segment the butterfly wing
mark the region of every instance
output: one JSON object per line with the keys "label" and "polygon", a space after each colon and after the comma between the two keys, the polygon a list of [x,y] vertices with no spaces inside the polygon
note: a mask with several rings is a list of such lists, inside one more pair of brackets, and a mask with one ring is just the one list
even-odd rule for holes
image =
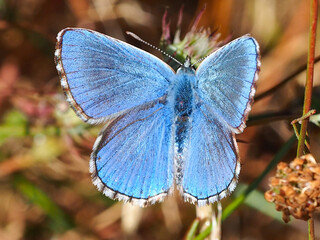
{"label": "butterfly wing", "polygon": [[202,206],[222,199],[234,190],[240,170],[239,156],[234,134],[229,127],[222,122],[218,120],[214,113],[209,109],[198,99],[192,114],[192,128],[190,128],[189,145],[185,160],[184,172],[180,190],[185,200]]}
{"label": "butterfly wing", "polygon": [[148,53],[120,41],[96,32],[84,29],[69,29],[61,30],[58,36],[55,58],[62,86],[69,102],[79,117],[90,123],[97,123],[110,120],[101,132],[95,143],[91,157],[90,165],[93,181],[97,188],[110,198],[133,202],[141,206],[161,200],[171,189],[173,183],[172,128],[172,114],[166,103],[166,95],[171,79],[174,75],[173,70],[157,58]]}
{"label": "butterfly wing", "polygon": [[188,151],[186,155],[183,178],[180,189],[185,199],[201,206],[214,202],[223,198],[234,190],[240,170],[240,163],[237,145],[234,134],[242,132],[245,126],[245,121],[250,110],[255,90],[255,82],[257,79],[260,66],[259,55],[259,48],[257,42],[252,38],[248,36],[244,36],[231,42],[206,58],[198,68],[196,72],[197,80],[195,88],[195,102],[192,117],[192,127],[190,130]]}
{"label": "butterfly wing", "polygon": [[144,51],[123,42],[99,33],[84,29],[68,28],[61,31],[58,35],[55,56],[56,65],[61,79],[62,86],[68,101],[79,117],[83,120],[90,123],[97,123],[105,121],[127,111],[132,108],[160,98],[166,93],[171,78],[174,74],[173,70],[167,65],[154,56]]}
{"label": "butterfly wing", "polygon": [[101,132],[95,143],[90,163],[90,169],[93,178],[93,182],[97,187],[101,191],[107,196],[111,198],[133,203],[140,206],[145,206],[163,200],[166,195],[171,192],[173,184],[173,165],[172,114],[171,109],[165,103],[165,99],[160,100],[137,107],[130,110],[126,113],[113,119]]}
{"label": "butterfly wing", "polygon": [[259,52],[259,47],[254,38],[246,35],[231,42],[210,55],[201,63],[196,72],[198,78],[197,87],[197,93],[204,103],[216,112],[220,117],[224,121],[232,128],[235,133],[241,133],[245,127],[245,122],[251,107],[255,90],[255,83],[258,78],[258,73],[260,69]]}

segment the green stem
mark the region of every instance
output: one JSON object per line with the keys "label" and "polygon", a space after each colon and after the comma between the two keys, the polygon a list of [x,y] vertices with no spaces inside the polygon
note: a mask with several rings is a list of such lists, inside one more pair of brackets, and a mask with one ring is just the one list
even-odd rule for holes
{"label": "green stem", "polygon": [[[318,0],[311,0],[310,28],[309,33],[309,40],[308,59],[307,72],[306,78],[305,93],[303,111],[303,115],[307,114],[310,110],[312,94],[313,82],[314,65],[315,55],[316,33],[317,26],[318,6]],[[304,152],[306,135],[308,122],[309,122],[309,118],[302,120],[297,150],[297,157],[300,157]],[[308,221],[309,240],[315,240],[314,236],[313,217],[311,217]]]}
{"label": "green stem", "polygon": [[291,148],[292,146],[295,142],[295,135],[293,135],[282,147],[277,153],[269,164],[266,168],[255,181],[251,183],[245,191],[241,194],[231,203],[225,208],[222,214],[222,221],[224,220],[242,204],[250,193],[259,185],[264,178],[277,164],[288,152]]}
{"label": "green stem", "polygon": [[210,226],[203,231],[192,240],[203,240],[207,238],[210,234],[212,229],[212,224],[210,224]]}
{"label": "green stem", "polygon": [[20,174],[16,174],[13,179],[13,183],[16,188],[33,204],[39,206],[43,211],[50,219],[51,221],[50,225],[54,231],[58,233],[65,232],[69,230],[74,227],[74,223],[64,211],[44,192],[33,183],[26,178]]}
{"label": "green stem", "polygon": [[198,218],[196,218],[193,222],[189,230],[186,235],[185,240],[190,240],[194,239],[195,233],[196,235],[196,231],[198,230],[198,227],[200,223],[200,219]]}

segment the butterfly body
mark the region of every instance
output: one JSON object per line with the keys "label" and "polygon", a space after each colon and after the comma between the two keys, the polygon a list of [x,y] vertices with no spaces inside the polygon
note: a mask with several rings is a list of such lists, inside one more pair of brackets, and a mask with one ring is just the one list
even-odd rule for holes
{"label": "butterfly body", "polygon": [[172,193],[175,185],[185,200],[202,206],[224,198],[235,188],[240,169],[239,155],[235,135],[243,131],[246,119],[251,108],[260,66],[258,43],[248,35],[235,40],[208,56],[195,71],[191,66],[188,60],[176,73],[166,64],[150,54],[128,44],[96,32],[84,29],[68,28],[58,33],[55,59],[62,86],[68,102],[80,118],[91,124],[106,122],[94,145],[90,163],[90,169],[94,185],[108,197],[143,206],[162,201],[168,194]]}
{"label": "butterfly body", "polygon": [[188,147],[189,141],[189,132],[191,125],[192,112],[194,107],[194,94],[193,90],[196,76],[195,75],[195,71],[190,67],[182,66],[177,72],[173,84],[173,95],[174,117],[173,124],[174,122],[175,144],[175,150],[174,154],[175,164],[175,177],[176,185],[180,185],[183,176],[184,158],[185,152]]}

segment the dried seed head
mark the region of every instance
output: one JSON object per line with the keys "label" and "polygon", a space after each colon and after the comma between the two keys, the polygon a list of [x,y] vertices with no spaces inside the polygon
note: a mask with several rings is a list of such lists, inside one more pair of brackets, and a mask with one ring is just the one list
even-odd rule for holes
{"label": "dried seed head", "polygon": [[279,163],[277,167],[277,171],[275,176],[270,178],[269,181],[270,190],[265,193],[265,199],[270,202],[274,202],[277,211],[282,211],[282,217],[285,222],[290,222],[290,215],[298,219],[307,220],[311,217],[312,213],[320,207],[320,164],[316,162],[312,155],[308,154],[294,160],[289,164],[282,162]]}

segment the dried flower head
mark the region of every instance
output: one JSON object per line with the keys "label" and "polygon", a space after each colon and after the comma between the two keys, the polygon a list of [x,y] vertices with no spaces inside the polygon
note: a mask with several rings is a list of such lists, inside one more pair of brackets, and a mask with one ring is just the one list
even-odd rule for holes
{"label": "dried flower head", "polygon": [[[167,12],[164,13],[162,21],[162,35],[160,44],[160,48],[169,54],[173,56],[178,60],[183,63],[187,56],[191,56],[192,63],[201,58],[205,57],[226,43],[228,41],[219,41],[220,34],[215,31],[212,32],[209,28],[201,28],[197,29],[197,26],[206,8],[203,8],[197,16],[189,32],[188,31],[182,40],[180,36],[183,12],[183,8],[181,8],[179,14],[179,16],[176,31],[172,39],[170,33],[170,22],[171,21],[167,22]],[[173,68],[175,68],[173,63]]]}
{"label": "dried flower head", "polygon": [[282,217],[285,222],[290,222],[290,215],[298,219],[307,220],[311,217],[312,213],[320,206],[320,164],[315,161],[314,157],[310,154],[295,159],[288,164],[283,162],[280,162],[277,167],[277,171],[275,177],[271,177],[269,185],[271,189],[265,192],[265,199],[270,202],[275,202],[277,211],[282,211]]}

